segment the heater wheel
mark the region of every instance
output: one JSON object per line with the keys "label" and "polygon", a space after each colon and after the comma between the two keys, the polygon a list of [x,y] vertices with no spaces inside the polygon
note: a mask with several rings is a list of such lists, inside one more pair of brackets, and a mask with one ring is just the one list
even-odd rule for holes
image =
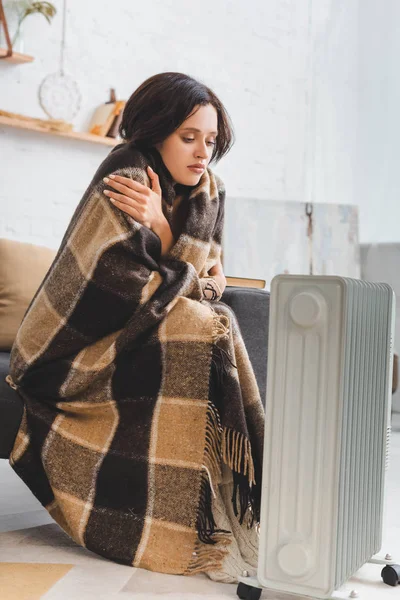
{"label": "heater wheel", "polygon": [[237,589],[237,596],[242,600],[259,600],[263,589],[256,588],[240,582]]}
{"label": "heater wheel", "polygon": [[384,583],[391,586],[395,586],[399,583],[400,577],[400,565],[396,564],[390,564],[392,565],[387,565],[382,569],[381,574]]}

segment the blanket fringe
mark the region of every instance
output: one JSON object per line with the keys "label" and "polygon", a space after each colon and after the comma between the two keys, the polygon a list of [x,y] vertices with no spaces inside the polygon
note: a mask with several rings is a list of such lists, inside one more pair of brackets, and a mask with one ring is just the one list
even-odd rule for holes
{"label": "blanket fringe", "polygon": [[[235,516],[242,525],[247,514],[248,517],[246,521],[248,529],[252,528],[255,522],[259,525],[259,508],[260,500],[257,486],[255,486],[255,472],[250,441],[241,433],[232,429],[222,427],[219,413],[214,404],[210,401],[208,404],[206,430],[206,444],[203,469],[201,479],[201,490],[196,525],[199,541],[204,544],[215,545],[219,534],[228,534],[232,532],[217,529],[212,510],[212,495],[215,495],[213,483],[222,481],[222,461],[232,470],[233,480],[233,488],[232,503]],[[239,493],[239,509],[237,499],[238,491]]]}
{"label": "blanket fringe", "polygon": [[230,326],[229,316],[223,314],[217,313],[211,305],[211,309],[213,313],[212,330],[212,338],[214,343],[215,343],[222,338],[229,338]]}
{"label": "blanket fringe", "polygon": [[249,440],[241,433],[230,428],[224,428],[222,439],[222,459],[233,471],[247,475],[250,484],[255,484],[254,465],[251,450],[251,445]]}
{"label": "blanket fringe", "polygon": [[[248,511],[252,517],[246,522],[249,529],[253,527],[254,523],[259,524],[260,518],[260,500],[259,489],[256,485],[255,476],[255,471],[250,442],[244,435],[231,429],[224,429],[222,440],[222,453],[223,461],[231,468],[233,477],[233,487],[232,502],[235,516],[237,516],[241,525]],[[237,505],[237,495],[239,491],[239,511]]]}
{"label": "blanket fringe", "polygon": [[[211,492],[212,486],[207,467],[206,470],[201,472],[201,489],[198,515],[196,524],[198,536],[195,540],[194,549],[191,559],[183,575],[192,575],[207,571],[217,571],[223,569],[223,562],[229,552],[228,546],[232,543],[232,532],[227,530],[217,528],[212,511],[212,505]],[[211,407],[209,412],[215,412]]]}
{"label": "blanket fringe", "polygon": [[[217,345],[220,340],[225,339],[229,340],[230,330],[230,320],[228,316],[217,312],[211,303],[209,303],[209,307],[212,313],[212,340],[214,345],[214,349],[219,353],[219,360],[217,361],[213,360],[214,365],[217,369],[219,376],[222,373],[228,373],[229,371],[227,365],[227,361],[232,367],[237,369],[237,366],[232,361],[229,354],[222,347]],[[221,377],[219,377],[220,382],[222,383]]]}
{"label": "blanket fringe", "polygon": [[211,547],[209,545],[205,546],[197,538],[194,547],[194,551],[188,566],[183,574],[186,575],[192,575],[207,571],[217,571],[223,569],[223,562],[229,551],[228,547],[232,542],[232,537],[229,537],[225,534],[221,534],[215,533],[215,545]]}
{"label": "blanket fringe", "polygon": [[217,529],[212,510],[211,485],[208,476],[207,470],[201,472],[201,483],[199,509],[196,524],[199,540],[204,544],[210,544],[215,545],[217,542],[215,538],[215,534],[232,534],[229,530]]}
{"label": "blanket fringe", "polygon": [[[205,451],[203,469],[201,475],[200,498],[196,523],[197,537],[193,555],[185,574],[192,574],[209,570],[221,569],[224,558],[228,551],[224,547],[232,542],[232,532],[217,528],[212,511],[212,497],[215,493],[214,488],[216,483],[222,480],[222,462],[229,466],[233,475],[233,489],[232,502],[234,513],[241,525],[248,514],[247,527],[252,528],[255,520],[259,525],[259,514],[258,489],[255,485],[255,472],[250,441],[244,434],[233,429],[222,426],[220,412],[222,408],[209,401],[207,410]],[[212,332],[213,341],[211,362],[212,366],[211,373],[212,384],[215,388],[214,401],[219,404],[218,399],[224,397],[223,387],[232,367],[237,369],[228,352],[216,343],[224,338],[229,339],[229,319],[227,315],[219,314],[211,307],[214,314]],[[236,503],[239,492],[239,509]]]}
{"label": "blanket fringe", "polygon": [[223,429],[221,425],[220,417],[217,409],[210,400],[208,403],[206,427],[205,456],[205,462],[211,474],[212,481],[219,481],[222,475],[222,437]]}

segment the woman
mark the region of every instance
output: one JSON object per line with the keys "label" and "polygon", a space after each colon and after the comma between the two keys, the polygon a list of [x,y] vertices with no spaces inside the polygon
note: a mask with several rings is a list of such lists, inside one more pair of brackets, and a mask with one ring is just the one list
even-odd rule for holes
{"label": "woman", "polygon": [[[167,73],[149,78],[131,96],[125,108],[119,131],[121,138],[130,143],[135,142],[136,146],[143,150],[151,148],[157,149],[176,189],[178,183],[183,186],[192,187],[197,185],[205,169],[213,160],[222,158],[229,150],[233,141],[233,135],[225,109],[213,92],[188,77],[173,73]],[[153,193],[142,195],[150,190],[148,186],[143,190],[129,178],[107,179],[106,183],[114,189],[104,192],[116,206],[157,233],[162,241],[162,256],[168,252],[179,232],[179,226],[183,220],[183,216],[175,215],[183,197],[178,193],[174,199],[170,211],[175,236],[172,234],[168,219],[163,213],[169,209],[166,203],[162,204],[162,193],[157,174],[149,167],[148,174],[153,185]],[[214,277],[206,292],[207,297],[213,297],[211,286],[217,287],[217,295],[221,296],[226,286],[226,282],[220,258],[208,273]],[[185,85],[187,96],[191,85],[191,95],[197,93],[201,99],[209,97],[208,104],[193,106],[194,102],[184,102],[182,94]],[[179,106],[170,105],[172,114],[167,115],[159,110],[168,96],[176,99],[181,95]],[[179,127],[174,130],[174,125],[177,121],[181,122]]]}
{"label": "woman", "polygon": [[220,258],[225,196],[223,182],[208,168],[211,161],[223,157],[233,140],[225,108],[208,87],[181,73],[163,73],[146,80],[127,101],[120,129],[124,142],[114,148],[100,166],[73,215],[53,263],[26,312],[13,345],[8,380],[24,399],[24,414],[9,462],[61,527],[79,544],[116,562],[162,572],[189,575],[201,572],[218,581],[235,582],[244,569],[256,573],[264,423],[264,413],[254,373],[233,312],[220,299],[226,283]]}

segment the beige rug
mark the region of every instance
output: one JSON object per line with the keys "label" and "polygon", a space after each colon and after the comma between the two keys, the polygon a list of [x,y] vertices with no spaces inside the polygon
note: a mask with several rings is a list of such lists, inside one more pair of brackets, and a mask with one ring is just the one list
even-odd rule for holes
{"label": "beige rug", "polygon": [[69,565],[42,563],[0,563],[0,576],[1,600],[40,600],[48,590],[68,572],[75,565]]}

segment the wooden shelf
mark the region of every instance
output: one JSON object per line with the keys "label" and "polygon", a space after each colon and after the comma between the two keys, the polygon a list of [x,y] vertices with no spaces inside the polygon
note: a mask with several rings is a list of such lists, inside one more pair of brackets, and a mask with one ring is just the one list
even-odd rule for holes
{"label": "wooden shelf", "polygon": [[121,142],[114,138],[109,138],[95,135],[83,132],[65,132],[45,129],[36,124],[31,124],[22,120],[7,117],[0,115],[0,126],[3,125],[20,129],[28,130],[36,132],[64,137],[77,140],[90,142],[103,145],[114,146]]}
{"label": "wooden shelf", "polygon": [[[5,63],[15,64],[19,64],[28,63],[34,61],[34,57],[33,57],[29,55],[22,54],[15,52],[13,52],[12,56],[4,59],[0,60],[0,64]],[[0,48],[0,57],[3,57],[7,55],[7,49],[3,48]]]}

